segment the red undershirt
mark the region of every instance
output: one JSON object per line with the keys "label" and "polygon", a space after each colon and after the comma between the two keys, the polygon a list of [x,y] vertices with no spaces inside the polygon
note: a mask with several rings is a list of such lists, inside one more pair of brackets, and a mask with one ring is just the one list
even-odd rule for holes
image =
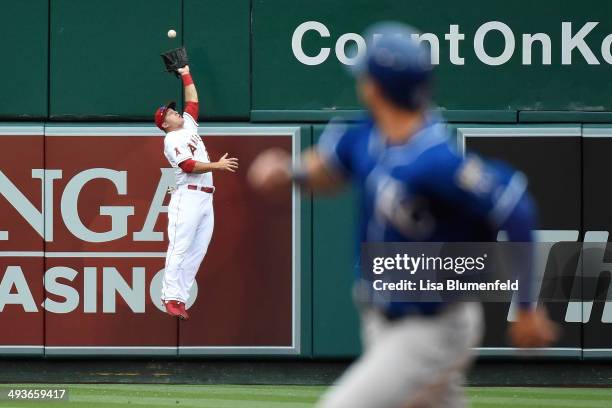
{"label": "red undershirt", "polygon": [[184,111],[187,113],[197,122],[198,118],[199,107],[199,103],[197,102],[186,102]]}

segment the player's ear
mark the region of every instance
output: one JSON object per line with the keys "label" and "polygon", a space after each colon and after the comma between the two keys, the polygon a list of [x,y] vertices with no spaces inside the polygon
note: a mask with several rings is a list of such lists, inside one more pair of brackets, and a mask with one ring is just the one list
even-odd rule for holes
{"label": "player's ear", "polygon": [[361,77],[357,83],[358,93],[359,97],[366,106],[370,106],[377,91],[376,88],[376,84],[370,79],[366,77]]}

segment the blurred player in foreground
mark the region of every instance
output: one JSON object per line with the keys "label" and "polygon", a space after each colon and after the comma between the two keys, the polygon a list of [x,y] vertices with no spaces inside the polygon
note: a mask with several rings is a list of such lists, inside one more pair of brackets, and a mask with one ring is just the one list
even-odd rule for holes
{"label": "blurred player in foreground", "polygon": [[[359,93],[371,116],[364,122],[351,127],[338,121],[329,124],[316,147],[304,153],[301,167],[292,169],[289,154],[279,150],[267,150],[255,160],[249,172],[249,180],[256,189],[267,191],[295,182],[315,192],[332,192],[351,180],[359,190],[360,206],[359,242],[472,242],[495,241],[498,230],[506,230],[511,241],[531,242],[535,219],[534,208],[526,190],[526,181],[523,175],[500,165],[489,164],[474,156],[463,157],[449,143],[449,136],[441,120],[429,112],[432,72],[429,49],[410,37],[416,31],[398,23],[382,23],[373,27],[364,37],[369,41],[366,54],[354,67]],[[482,330],[482,312],[479,304],[466,302],[441,303],[390,302],[384,306],[362,306],[361,313],[364,353],[320,402],[319,407],[332,408],[460,407],[465,405],[462,386],[466,369],[471,359],[471,348],[479,344]],[[511,339],[519,347],[543,346],[555,339],[555,328],[544,312],[524,302],[510,330]]]}
{"label": "blurred player in foreground", "polygon": [[199,103],[196,89],[188,65],[178,70],[184,86],[185,104],[185,111],[182,116],[175,110],[176,104],[172,102],[157,109],[154,119],[157,127],[166,133],[164,140],[164,153],[169,163],[175,170],[176,188],[172,195],[168,209],[168,233],[169,241],[162,286],[162,301],[168,314],[183,320],[190,319],[186,309],[186,304],[198,270],[205,255],[212,236],[214,225],[213,196],[214,190],[212,171],[226,171],[235,172],[238,167],[238,158],[227,158],[227,153],[217,162],[211,162],[205,146],[198,132],[198,121]]}

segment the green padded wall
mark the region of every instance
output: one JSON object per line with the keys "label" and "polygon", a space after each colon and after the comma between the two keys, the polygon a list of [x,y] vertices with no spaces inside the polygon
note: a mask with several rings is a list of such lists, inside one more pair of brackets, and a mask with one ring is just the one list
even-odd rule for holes
{"label": "green padded wall", "polygon": [[[422,1],[410,2],[355,0],[348,5],[344,2],[283,0],[232,0],[220,3],[209,0],[110,0],[103,2],[71,0],[3,1],[1,32],[5,41],[5,63],[2,67],[0,119],[38,119],[50,117],[56,120],[149,120],[153,109],[163,101],[181,98],[181,83],[164,72],[159,55],[164,50],[185,44],[189,49],[202,100],[204,120],[323,121],[334,112],[359,109],[352,77],[338,60],[335,44],[344,33],[360,33],[374,21],[396,19],[408,22],[437,37],[441,49],[435,98],[450,120],[495,122],[538,121],[566,121],[562,112],[572,112],[571,121],[610,122],[612,103],[609,99],[612,87],[608,77],[612,60],[609,50],[612,26],[604,17],[612,11],[611,3],[600,0],[586,0],[582,3],[545,0],[526,6],[519,2],[494,3],[482,0],[444,1],[438,4]],[[488,65],[476,56],[474,41],[477,28],[494,21],[506,24],[512,32],[516,47],[510,60],[498,66]],[[329,39],[311,31],[305,34],[302,43],[304,52],[311,57],[323,47],[331,49],[328,59],[319,65],[304,65],[297,60],[292,49],[292,37],[297,27],[307,21],[318,21],[330,31]],[[532,65],[523,65],[523,34],[548,34],[551,44],[551,65],[542,65],[542,45],[538,41],[532,48]],[[584,29],[584,45],[579,38],[574,43],[588,48],[598,62],[589,64],[578,47],[572,51],[572,65],[563,65],[561,49],[573,46],[568,36],[563,41],[563,23],[571,23],[570,37]],[[457,25],[465,38],[460,41],[459,56],[465,59],[464,66],[450,63],[450,43],[445,37],[451,25]],[[490,56],[499,56],[505,44],[501,32],[493,30],[485,37],[484,48]],[[171,27],[178,31],[177,39],[169,40],[165,34]],[[585,26],[588,22],[598,23],[593,27]]]}
{"label": "green padded wall", "polygon": [[216,119],[225,119],[248,120],[250,112],[250,0],[230,0],[221,2],[210,0],[184,0],[184,42],[188,49],[194,78],[197,82],[201,104],[201,111],[205,120]]}
{"label": "green padded wall", "polygon": [[48,75],[48,16],[49,0],[30,0],[26,1],[0,1],[0,36],[3,42],[3,62],[0,67],[0,118],[39,119],[47,116]]}
{"label": "green padded wall", "polygon": [[[253,3],[253,108],[255,112],[273,110],[352,109],[358,107],[352,81],[345,68],[336,57],[335,45],[340,36],[346,33],[362,33],[370,23],[382,20],[400,20],[416,26],[423,31],[435,34],[439,40],[440,52],[436,98],[441,108],[453,110],[574,110],[597,111],[612,110],[612,84],[609,80],[610,65],[602,57],[602,42],[612,31],[612,21],[606,18],[612,11],[612,3],[601,0],[587,0],[580,2],[544,0],[527,4],[523,2],[493,2],[485,0],[444,0],[434,3],[422,0],[406,2],[391,0],[356,0],[349,2],[318,0],[258,0]],[[491,21],[502,22],[512,29],[516,47],[510,62],[498,66],[486,65],[477,58],[474,43],[475,33],[480,26]],[[571,65],[562,65],[562,22],[573,23],[571,34],[575,35],[589,21],[600,23],[584,38],[598,61],[599,65],[589,65],[575,48]],[[311,30],[303,36],[303,49],[306,55],[314,56],[324,47],[330,48],[330,57],[319,65],[304,65],[297,60],[292,50],[292,35],[297,27],[308,20],[323,23],[329,31],[329,39]],[[522,34],[547,33],[551,40],[551,65],[542,65],[542,47],[538,42],[533,47],[532,65],[522,65]],[[451,65],[449,54],[449,42],[444,38],[451,24],[458,24],[466,39],[460,41],[459,56],[465,59],[465,65]],[[489,56],[499,56],[503,50],[502,34],[496,30],[485,36],[484,47]]]}
{"label": "green padded wall", "polygon": [[[181,45],[181,2],[161,0],[109,0],[103,1],[51,0],[51,84],[50,115],[55,118],[78,118],[94,116],[109,119],[138,118],[151,120],[154,110],[161,104],[172,99],[178,100],[181,95],[180,81],[163,71],[163,65],[159,53]],[[179,33],[173,41],[167,37],[167,31],[172,28]]]}
{"label": "green padded wall", "polygon": [[[352,285],[354,281],[354,267],[356,259],[355,221],[357,213],[355,191],[348,189],[334,198],[315,198],[313,204],[313,342],[313,356],[318,357],[354,357],[360,352],[360,342],[357,314],[352,301]],[[313,126],[315,142],[319,139],[324,127],[319,125]]]}

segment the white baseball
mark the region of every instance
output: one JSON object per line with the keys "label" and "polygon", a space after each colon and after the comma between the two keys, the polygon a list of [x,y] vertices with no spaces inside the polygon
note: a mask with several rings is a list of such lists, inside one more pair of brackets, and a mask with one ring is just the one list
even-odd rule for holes
{"label": "white baseball", "polygon": [[171,29],[171,30],[168,31],[167,36],[170,38],[175,38],[177,33],[176,32],[176,31]]}

